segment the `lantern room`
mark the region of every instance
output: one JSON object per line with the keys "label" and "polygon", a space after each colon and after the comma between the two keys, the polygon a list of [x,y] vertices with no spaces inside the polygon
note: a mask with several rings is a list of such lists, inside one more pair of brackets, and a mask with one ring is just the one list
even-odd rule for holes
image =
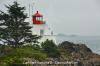
{"label": "lantern room", "polygon": [[43,15],[39,14],[37,10],[37,13],[33,15],[33,24],[43,24]]}

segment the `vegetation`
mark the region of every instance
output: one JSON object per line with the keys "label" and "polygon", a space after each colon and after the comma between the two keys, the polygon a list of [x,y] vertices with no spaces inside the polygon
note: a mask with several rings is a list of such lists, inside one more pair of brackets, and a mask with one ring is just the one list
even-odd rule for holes
{"label": "vegetation", "polygon": [[43,42],[41,46],[42,46],[43,50],[48,56],[49,57],[54,57],[55,58],[60,56],[60,52],[56,44],[51,40],[45,40],[47,41]]}
{"label": "vegetation", "polygon": [[23,45],[24,44],[28,44],[35,43],[39,42],[37,41],[39,38],[39,36],[35,35],[33,35],[31,34],[31,30],[29,30],[33,27],[29,26],[29,22],[25,22],[25,20],[27,17],[28,16],[24,13],[25,7],[20,7],[20,5],[15,1],[13,5],[7,5],[9,6],[6,5],[7,10],[8,8],[7,13],[5,13],[2,11],[0,11],[0,42],[1,40],[4,45],[6,44],[11,46],[17,48]]}
{"label": "vegetation", "polygon": [[16,64],[14,65],[20,64],[18,65],[23,64],[28,61],[30,61],[26,58],[33,59],[34,59],[38,61],[44,61],[46,58],[46,54],[40,51],[41,50],[35,50],[37,49],[33,48],[35,46],[30,46],[26,45],[28,46],[24,46],[21,48],[15,48],[9,52],[5,55],[2,55],[0,58],[0,63],[3,64],[3,63],[7,65]]}
{"label": "vegetation", "polygon": [[[2,54],[0,57],[0,64],[6,65],[10,66],[8,65],[17,65],[18,64],[19,65],[24,64],[26,64],[24,63],[29,61],[30,58],[32,62],[33,59],[33,61],[37,60],[38,61],[45,61],[47,57],[56,58],[58,58],[60,56],[60,52],[57,46],[58,45],[54,45],[56,44],[51,40],[47,40],[43,43],[42,44],[40,48],[40,46],[35,44],[33,45],[23,45],[22,47],[16,48],[12,48],[11,46],[7,45],[5,47],[6,51],[5,49],[6,54],[0,53],[1,54]],[[3,45],[0,46],[1,48]],[[0,51],[2,51],[1,49]]]}
{"label": "vegetation", "polygon": [[10,46],[6,45],[0,45],[0,55],[6,54],[7,53],[11,51],[12,49]]}

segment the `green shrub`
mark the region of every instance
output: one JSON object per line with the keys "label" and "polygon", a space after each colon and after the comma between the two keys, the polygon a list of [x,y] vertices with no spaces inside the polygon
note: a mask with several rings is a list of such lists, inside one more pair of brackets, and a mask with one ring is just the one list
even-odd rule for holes
{"label": "green shrub", "polygon": [[1,60],[0,61],[0,65],[5,66],[11,66],[15,64],[16,65],[22,65],[24,63],[24,59],[22,58],[16,57],[16,56],[11,58],[6,56],[2,58],[5,58]]}
{"label": "green shrub", "polygon": [[41,46],[42,46],[44,52],[50,57],[54,57],[55,58],[60,56],[60,52],[56,44],[51,40],[45,40],[47,41],[43,42]]}
{"label": "green shrub", "polygon": [[[0,62],[1,64],[0,65],[3,64],[3,63],[6,64],[10,65],[8,64],[13,65],[19,64],[20,65],[24,63],[25,62],[25,58],[29,58],[34,59],[40,61],[44,61],[46,58],[46,54],[40,51],[35,51],[37,50],[32,49],[32,47],[26,46],[27,47],[18,48],[14,49],[10,52],[5,55],[1,56],[0,58]],[[4,65],[2,65],[2,66],[3,66]],[[5,66],[6,66],[7,65],[5,65]]]}
{"label": "green shrub", "polygon": [[41,61],[45,60],[46,56],[47,55],[39,51],[36,51],[29,47],[24,47],[26,48],[17,48],[13,50],[13,51],[8,54],[9,57],[13,57],[16,56],[22,58],[27,58],[28,57],[29,58],[33,58],[37,60]]}
{"label": "green shrub", "polygon": [[28,45],[21,47],[24,48],[31,48],[33,50],[40,51],[41,50],[40,45],[34,44],[32,45]]}

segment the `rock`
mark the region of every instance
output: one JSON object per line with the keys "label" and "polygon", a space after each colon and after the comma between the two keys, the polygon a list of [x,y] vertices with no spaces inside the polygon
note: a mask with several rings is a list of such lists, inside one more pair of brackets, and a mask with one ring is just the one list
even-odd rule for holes
{"label": "rock", "polygon": [[[65,60],[69,60],[76,61],[80,62],[78,66],[96,66],[100,66],[100,55],[93,53],[90,48],[89,48],[84,44],[75,44],[71,42],[65,41],[60,44],[58,46],[60,50],[63,54],[65,56],[62,56],[68,58]],[[80,64],[81,64],[82,65],[80,65]]]}

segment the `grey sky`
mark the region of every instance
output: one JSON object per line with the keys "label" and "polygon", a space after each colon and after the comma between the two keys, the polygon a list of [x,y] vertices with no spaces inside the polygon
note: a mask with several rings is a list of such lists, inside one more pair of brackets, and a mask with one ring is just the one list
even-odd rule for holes
{"label": "grey sky", "polygon": [[[100,0],[18,0],[20,4],[21,4],[27,7],[27,12],[28,10],[28,6],[30,3],[31,5],[33,1],[35,1],[34,12],[34,13],[38,10],[40,13],[44,15],[44,19],[52,28],[55,34],[59,33],[70,34],[84,35],[95,36],[99,35],[100,37]],[[2,5],[4,4],[11,3],[15,0],[0,0],[0,10],[5,10],[4,6]]]}

